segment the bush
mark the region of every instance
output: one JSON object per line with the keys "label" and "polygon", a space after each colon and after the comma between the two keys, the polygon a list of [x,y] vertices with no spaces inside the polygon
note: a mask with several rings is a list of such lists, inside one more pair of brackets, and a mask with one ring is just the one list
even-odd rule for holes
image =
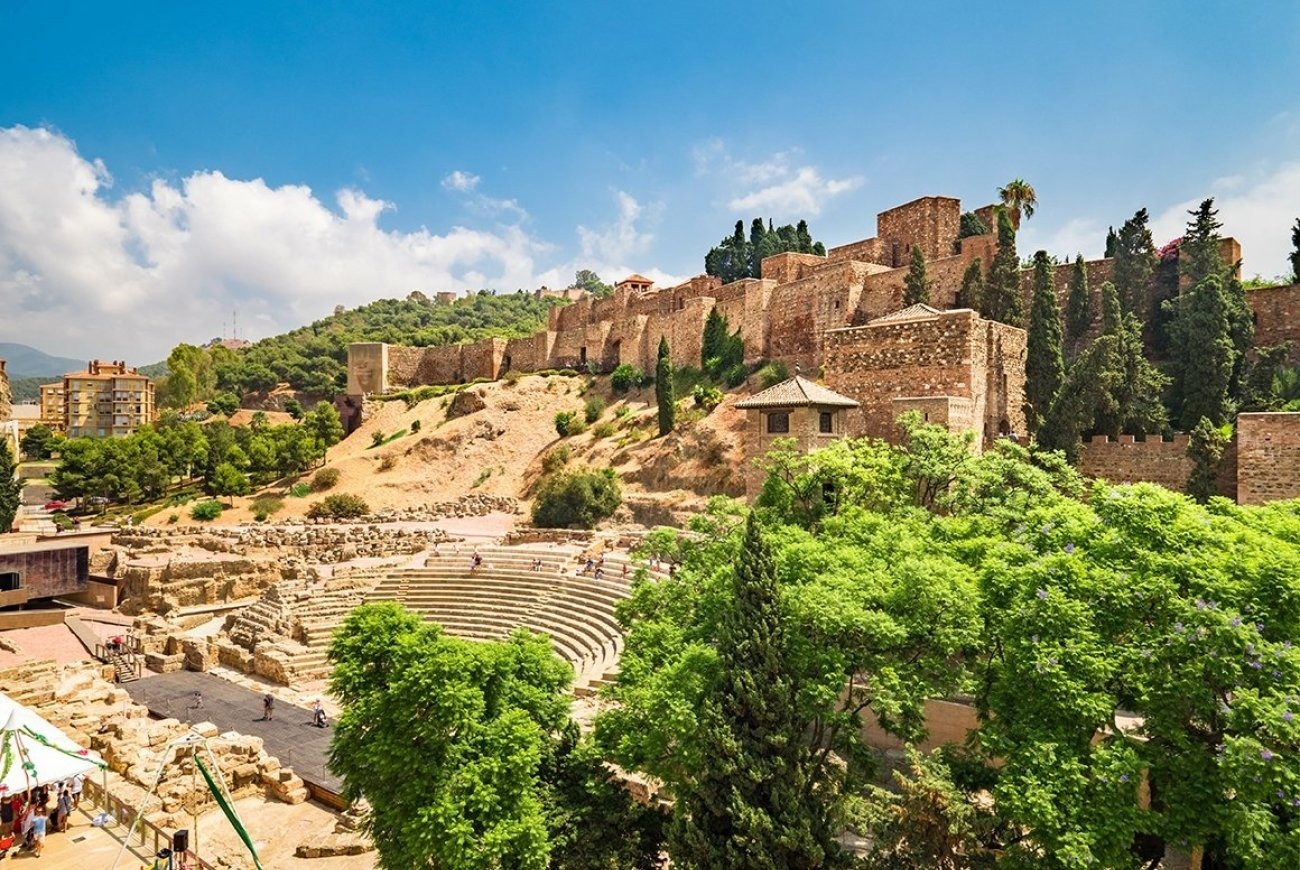
{"label": "bush", "polygon": [[212,500],[208,500],[197,503],[193,506],[190,511],[191,518],[197,521],[207,521],[214,520],[222,514],[223,507],[218,501]]}
{"label": "bush", "polygon": [[389,471],[396,467],[397,463],[397,456],[393,454],[385,455],[378,466],[378,471],[383,472]]}
{"label": "bush", "polygon": [[180,515],[177,513],[173,513],[168,516],[167,521],[168,525],[174,525],[179,521]]}
{"label": "bush", "polygon": [[263,496],[254,500],[251,507],[256,515],[261,514],[263,519],[278,512],[283,509],[284,503],[282,499],[271,496]]}
{"label": "bush", "polygon": [[725,370],[722,375],[722,381],[728,387],[737,387],[744,383],[747,377],[747,373],[744,364],[737,364]]}
{"label": "bush", "polygon": [[587,424],[576,412],[570,411],[556,413],[555,420],[556,433],[561,437],[581,434],[586,431]]}
{"label": "bush", "polygon": [[413,433],[418,433],[422,430],[422,425],[421,421],[417,419],[412,422],[409,430]]}
{"label": "bush", "polygon": [[291,496],[297,498],[303,498],[309,495],[312,490],[310,485],[306,483],[296,483],[289,488],[288,493]]}
{"label": "bush", "polygon": [[385,441],[385,434],[381,431],[375,431],[372,436],[372,442],[371,447],[377,447],[382,445]]}
{"label": "bush", "polygon": [[722,401],[723,395],[722,391],[716,387],[701,384],[695,387],[692,394],[694,401],[697,406],[711,411],[714,408]]}
{"label": "bush", "polygon": [[633,387],[641,385],[644,380],[644,373],[638,368],[627,363],[623,363],[616,367],[611,375],[611,387],[617,393],[625,393]]}
{"label": "bush", "polygon": [[601,416],[604,413],[606,406],[604,399],[598,396],[593,396],[586,401],[584,412],[585,421],[589,424],[594,424]]}
{"label": "bush", "polygon": [[522,377],[522,373],[514,369],[511,369],[502,376],[502,380],[505,385],[513,387],[519,382]]}
{"label": "bush", "polygon": [[594,438],[599,439],[607,438],[613,435],[616,431],[615,426],[612,422],[604,422],[594,427],[592,431]]}
{"label": "bush", "polygon": [[765,389],[787,380],[789,375],[786,365],[780,361],[771,361],[760,367],[756,373],[761,389]]}
{"label": "bush", "polygon": [[566,444],[558,446],[547,453],[542,460],[542,467],[545,474],[552,474],[568,463],[571,457],[571,448]]}
{"label": "bush", "polygon": [[318,470],[313,477],[310,484],[311,491],[322,492],[331,488],[337,484],[340,476],[340,472],[337,468],[329,467]]}
{"label": "bush", "polygon": [[536,526],[548,528],[562,528],[573,526],[592,528],[597,523],[613,514],[621,502],[621,492],[618,480],[613,470],[607,468],[599,471],[565,472],[548,477],[543,481],[533,505],[532,520]]}
{"label": "bush", "polygon": [[352,494],[336,494],[327,497],[320,502],[310,506],[307,512],[307,518],[328,518],[339,519],[363,517],[371,512],[366,501],[359,496]]}

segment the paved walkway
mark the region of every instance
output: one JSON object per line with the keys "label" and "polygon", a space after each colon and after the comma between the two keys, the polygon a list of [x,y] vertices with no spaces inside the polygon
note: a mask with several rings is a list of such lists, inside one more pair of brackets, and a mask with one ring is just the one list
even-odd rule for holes
{"label": "paved walkway", "polygon": [[[135,701],[146,706],[152,714],[192,724],[208,721],[222,731],[234,731],[263,738],[266,753],[275,757],[305,780],[337,793],[342,789],[342,781],[328,770],[326,762],[332,731],[311,726],[311,710],[276,700],[273,721],[262,720],[262,695],[207,673],[187,671],[155,675],[123,685]],[[203,693],[203,709],[193,709],[195,691]]]}

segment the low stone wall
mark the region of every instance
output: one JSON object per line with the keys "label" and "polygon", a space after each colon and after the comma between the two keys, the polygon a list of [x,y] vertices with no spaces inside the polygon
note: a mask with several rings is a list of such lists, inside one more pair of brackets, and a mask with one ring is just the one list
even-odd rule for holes
{"label": "low stone wall", "polygon": [[1122,435],[1115,441],[1104,435],[1094,436],[1080,447],[1078,471],[1086,477],[1103,479],[1116,484],[1128,483],[1151,482],[1179,492],[1184,490],[1192,469],[1192,460],[1187,456],[1188,438],[1187,434],[1177,434],[1168,442],[1155,436],[1139,442],[1133,435]]}
{"label": "low stone wall", "polygon": [[1239,415],[1237,422],[1237,499],[1240,504],[1260,504],[1267,501],[1300,498],[1300,413],[1248,413]]}

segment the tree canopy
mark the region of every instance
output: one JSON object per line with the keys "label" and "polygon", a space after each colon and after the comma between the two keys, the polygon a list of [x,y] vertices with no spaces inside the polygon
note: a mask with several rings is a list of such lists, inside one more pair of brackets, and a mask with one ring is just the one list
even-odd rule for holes
{"label": "tree canopy", "polygon": [[754,218],[747,237],[742,219],[737,221],[733,233],[708,252],[705,258],[705,271],[708,275],[720,277],[725,284],[744,278],[761,278],[761,263],[764,258],[791,251],[826,256],[825,246],[812,238],[806,221],[801,220],[795,225],[786,225],[774,228],[769,218],[765,227],[762,218]]}

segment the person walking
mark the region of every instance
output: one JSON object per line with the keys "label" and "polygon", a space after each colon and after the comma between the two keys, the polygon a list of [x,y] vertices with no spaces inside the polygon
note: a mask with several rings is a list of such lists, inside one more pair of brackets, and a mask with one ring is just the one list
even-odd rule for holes
{"label": "person walking", "polygon": [[31,830],[31,838],[32,848],[36,857],[41,857],[43,851],[47,825],[47,816],[42,812],[38,812],[33,814],[30,820]]}
{"label": "person walking", "polygon": [[263,721],[273,721],[274,705],[274,697],[270,693],[264,694],[263,703],[264,710]]}
{"label": "person walking", "polygon": [[56,810],[56,822],[55,829],[59,832],[66,832],[68,823],[68,819],[72,809],[72,801],[69,788],[66,785],[60,792],[58,799]]}
{"label": "person walking", "polygon": [[71,781],[70,793],[72,800],[72,809],[78,809],[83,789],[85,780],[84,774],[76,774]]}

